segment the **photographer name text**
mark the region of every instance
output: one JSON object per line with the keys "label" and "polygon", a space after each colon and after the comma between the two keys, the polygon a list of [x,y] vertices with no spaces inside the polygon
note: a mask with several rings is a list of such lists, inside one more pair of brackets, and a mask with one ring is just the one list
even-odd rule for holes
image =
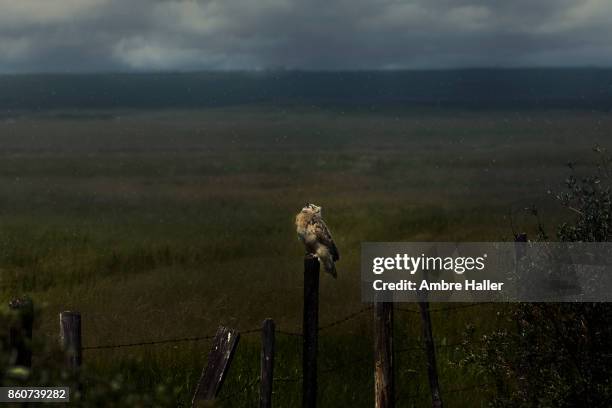
{"label": "photographer name text", "polygon": [[[461,275],[470,271],[484,271],[486,264],[487,254],[475,257],[453,257],[427,256],[423,254],[416,256],[405,254],[397,254],[392,257],[377,257],[372,259],[372,273],[377,276],[389,271],[401,271],[413,276],[419,272],[423,273],[432,272],[452,272],[456,275]],[[462,282],[448,281],[443,279],[439,281],[424,278],[420,280],[402,279],[390,282],[382,279],[377,279],[372,282],[372,287],[376,291],[501,291],[504,283],[486,279],[482,280],[466,279]]]}
{"label": "photographer name text", "polygon": [[436,282],[432,282],[425,280],[418,282],[410,280],[402,280],[394,282],[386,282],[382,280],[375,280],[373,283],[373,289],[377,291],[463,291],[502,291],[503,282],[493,282],[490,280],[466,280],[463,282],[447,282],[443,280]]}

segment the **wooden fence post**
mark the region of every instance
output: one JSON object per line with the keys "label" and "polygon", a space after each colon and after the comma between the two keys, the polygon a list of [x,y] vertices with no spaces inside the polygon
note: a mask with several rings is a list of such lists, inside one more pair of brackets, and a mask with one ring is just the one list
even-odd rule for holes
{"label": "wooden fence post", "polygon": [[262,330],[261,368],[260,377],[260,408],[271,408],[272,404],[273,378],[274,359],[275,349],[275,325],[272,319],[268,318],[263,321]]}
{"label": "wooden fence post", "polygon": [[393,361],[393,302],[376,302],[374,306],[374,327],[375,331],[374,342],[375,374],[375,408],[391,408],[395,406],[394,374]]}
{"label": "wooden fence post", "polygon": [[33,303],[30,298],[17,298],[9,301],[9,308],[14,312],[16,316],[9,329],[9,342],[10,348],[16,352],[15,363],[16,366],[31,367],[32,353],[31,345],[32,341],[32,331],[34,314]]}
{"label": "wooden fence post", "polygon": [[65,354],[67,367],[73,371],[77,371],[81,366],[82,362],[81,323],[81,316],[79,312],[68,311],[60,312],[60,341],[61,347]]}
{"label": "wooden fence post", "polygon": [[423,302],[419,302],[420,313],[422,322],[423,336],[425,341],[425,345],[427,357],[428,375],[432,400],[432,408],[442,408],[443,406],[440,389],[438,376],[434,341],[433,337],[431,319],[429,307],[429,302],[425,301]]}
{"label": "wooden fence post", "polygon": [[317,366],[318,332],[319,294],[319,285],[320,265],[317,258],[306,254],[304,261],[304,289],[303,330],[303,407],[308,408],[313,408],[316,406],[317,394]]}
{"label": "wooden fence post", "polygon": [[217,330],[209,356],[207,365],[204,369],[200,378],[192,400],[192,407],[197,407],[201,403],[206,406],[217,397],[228,371],[237,347],[240,336],[239,332],[235,330],[221,326]]}

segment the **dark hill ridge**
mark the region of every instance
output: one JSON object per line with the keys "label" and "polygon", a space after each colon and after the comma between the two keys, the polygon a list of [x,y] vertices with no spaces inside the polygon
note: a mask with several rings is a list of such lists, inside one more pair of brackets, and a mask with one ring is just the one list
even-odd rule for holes
{"label": "dark hill ridge", "polygon": [[612,69],[475,69],[428,71],[365,71],[331,72],[291,71],[248,72],[159,73],[141,74],[37,74],[0,76],[0,110],[39,110],[73,108],[95,109],[100,108],[191,108],[207,106],[225,106],[256,103],[276,104],[347,105],[370,107],[382,107],[390,105],[431,106],[462,108],[570,108],[608,110],[612,109]]}

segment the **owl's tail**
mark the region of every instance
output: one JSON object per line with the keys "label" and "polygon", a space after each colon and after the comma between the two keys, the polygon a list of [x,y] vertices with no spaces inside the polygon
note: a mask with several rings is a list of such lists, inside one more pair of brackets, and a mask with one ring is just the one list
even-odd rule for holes
{"label": "owl's tail", "polygon": [[331,277],[337,278],[337,273],[334,261],[328,249],[323,246],[319,246],[321,247],[317,248],[316,255],[318,258],[325,271],[326,272],[333,276]]}
{"label": "owl's tail", "polygon": [[337,279],[337,272],[334,261],[330,258],[328,258],[324,260],[323,265],[325,272],[329,273],[334,279]]}
{"label": "owl's tail", "polygon": [[330,273],[333,278],[336,279],[337,279],[337,271],[335,265],[335,264],[332,260],[331,264],[331,268],[329,269],[330,270],[326,269],[326,272]]}

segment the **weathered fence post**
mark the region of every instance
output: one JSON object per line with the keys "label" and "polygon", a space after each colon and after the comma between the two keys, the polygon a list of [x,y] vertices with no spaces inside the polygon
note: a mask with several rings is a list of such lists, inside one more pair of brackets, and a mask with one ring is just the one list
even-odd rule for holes
{"label": "weathered fence post", "polygon": [[395,406],[395,401],[393,355],[393,302],[376,302],[374,306],[374,328],[375,332],[374,341],[375,375],[375,408],[391,408]]}
{"label": "weathered fence post", "polygon": [[428,370],[428,376],[432,400],[432,408],[442,408],[443,406],[440,389],[438,376],[434,342],[433,337],[430,311],[429,308],[429,302],[425,301],[423,302],[419,302],[420,313],[422,322],[423,335],[426,349]]}
{"label": "weathered fence post", "polygon": [[319,293],[319,285],[320,265],[318,259],[310,255],[306,255],[304,262],[304,298],[303,321],[303,407],[308,408],[312,408],[316,406],[317,392],[317,365],[318,331]]}
{"label": "weathered fence post", "polygon": [[271,408],[272,404],[273,378],[274,359],[275,349],[275,325],[272,319],[268,318],[263,321],[262,330],[261,368],[260,377],[260,408]]}
{"label": "weathered fence post", "polygon": [[240,335],[238,331],[226,327],[220,326],[217,330],[209,356],[207,365],[204,369],[200,378],[192,400],[192,407],[197,407],[201,403],[208,404],[216,398],[219,393],[224,380],[226,376],[239,341]]}
{"label": "weathered fence post", "polygon": [[81,316],[79,312],[68,311],[60,312],[60,341],[61,347],[65,354],[66,362],[67,367],[73,371],[77,371],[81,367],[82,361],[81,324]]}
{"label": "weathered fence post", "polygon": [[32,301],[28,298],[19,298],[9,301],[9,308],[14,312],[16,316],[9,329],[9,342],[10,348],[16,352],[15,366],[31,367],[32,351],[31,347],[32,339],[32,332],[34,312]]}

